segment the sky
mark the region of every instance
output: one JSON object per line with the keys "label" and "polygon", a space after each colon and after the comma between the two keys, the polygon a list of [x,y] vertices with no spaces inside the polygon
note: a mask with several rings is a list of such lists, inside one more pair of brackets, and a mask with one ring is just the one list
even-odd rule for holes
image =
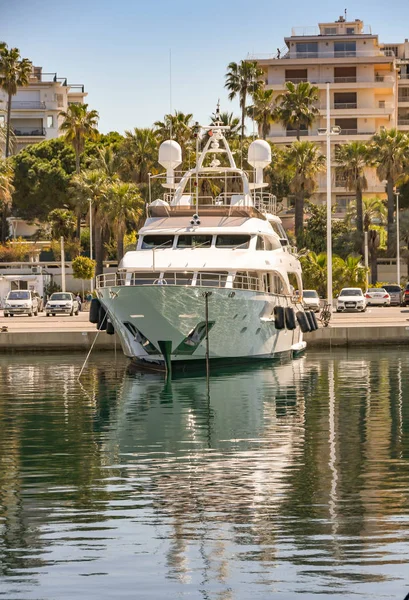
{"label": "sky", "polygon": [[284,36],[289,36],[293,26],[314,26],[320,21],[334,21],[347,10],[348,19],[361,18],[384,43],[400,42],[409,37],[409,0],[394,0],[390,3],[378,0],[355,0],[351,6],[326,1],[284,0],[259,0],[254,4],[248,0],[209,0],[200,3],[193,0],[45,0],[0,0],[0,38],[11,47],[18,47],[22,55],[47,72],[56,72],[73,84],[85,83],[89,107],[98,110],[100,117],[99,128],[101,132],[130,130],[134,127],[149,127],[172,109],[194,114],[194,120],[206,125],[220,97],[222,111],[233,111],[238,114],[238,102],[228,100],[224,84],[228,62],[244,60],[248,53],[257,54],[273,53],[284,46]]}

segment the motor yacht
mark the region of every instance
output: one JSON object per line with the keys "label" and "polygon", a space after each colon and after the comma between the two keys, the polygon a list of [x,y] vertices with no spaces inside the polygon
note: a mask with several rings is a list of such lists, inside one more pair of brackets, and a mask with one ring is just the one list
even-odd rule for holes
{"label": "motor yacht", "polygon": [[[159,150],[159,162],[167,171],[163,197],[148,202],[146,220],[139,232],[136,250],[126,252],[116,273],[98,275],[96,284],[99,312],[96,317],[95,306],[91,309],[91,318],[101,326],[117,333],[125,356],[160,368],[200,361],[245,362],[283,357],[292,357],[306,349],[302,331],[311,330],[302,305],[297,298],[302,298],[301,266],[295,249],[290,245],[277,212],[276,197],[264,191],[268,184],[263,182],[263,169],[272,162],[270,145],[262,139],[250,143],[247,159],[252,168],[249,173],[237,166],[225,135],[227,128],[219,124],[197,128],[197,164],[182,174],[174,170],[182,163],[182,149],[174,139],[163,142]],[[157,187],[151,178],[150,189]]]}

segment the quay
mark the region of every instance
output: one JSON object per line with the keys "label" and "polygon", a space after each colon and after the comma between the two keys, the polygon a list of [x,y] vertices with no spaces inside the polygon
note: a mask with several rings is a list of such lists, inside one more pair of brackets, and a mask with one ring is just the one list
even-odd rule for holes
{"label": "quay", "polygon": [[[46,318],[45,313],[35,317],[17,316],[9,318],[0,317],[0,352],[29,351],[85,352],[89,349],[97,334],[96,326],[88,322],[88,312],[82,312],[77,317],[59,316]],[[333,314],[330,326],[326,328],[321,327],[316,331],[304,335],[309,348],[320,348],[384,345],[409,343],[409,308],[399,307],[378,308],[373,306],[364,313]],[[99,333],[93,351],[108,351],[120,346],[117,337],[108,335],[103,331]],[[1,331],[6,326],[8,331]]]}

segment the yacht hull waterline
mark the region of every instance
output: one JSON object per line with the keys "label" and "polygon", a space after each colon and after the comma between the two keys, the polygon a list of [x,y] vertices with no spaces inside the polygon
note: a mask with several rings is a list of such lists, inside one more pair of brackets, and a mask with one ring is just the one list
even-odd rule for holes
{"label": "yacht hull waterline", "polygon": [[170,360],[174,363],[206,361],[206,322],[205,293],[208,293],[208,320],[209,360],[237,360],[272,359],[283,357],[290,358],[302,352],[306,346],[299,328],[276,330],[273,307],[284,303],[280,300],[261,292],[223,288],[203,288],[188,286],[147,285],[143,286],[122,286],[99,289],[99,298],[107,312],[121,343],[124,354],[131,359],[160,365],[164,365],[164,358],[160,350],[161,342],[170,342]]}

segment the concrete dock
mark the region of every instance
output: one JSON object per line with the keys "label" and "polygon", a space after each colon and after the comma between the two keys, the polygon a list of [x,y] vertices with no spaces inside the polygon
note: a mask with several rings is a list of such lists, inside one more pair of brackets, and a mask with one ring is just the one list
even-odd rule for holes
{"label": "concrete dock", "polygon": [[[97,335],[96,326],[88,322],[88,313],[83,312],[76,317],[63,316],[47,317],[43,313],[36,317],[18,316],[7,318],[0,314],[0,330],[6,326],[8,331],[0,331],[0,352],[27,351],[74,351],[87,352]],[[380,308],[373,307],[362,313],[333,314],[330,326],[304,335],[309,348],[322,347],[328,348],[332,347],[365,346],[409,343],[409,308],[398,307]],[[116,336],[110,336],[103,332],[99,332],[94,348],[97,351],[114,349],[116,343],[119,351],[120,346]]]}

